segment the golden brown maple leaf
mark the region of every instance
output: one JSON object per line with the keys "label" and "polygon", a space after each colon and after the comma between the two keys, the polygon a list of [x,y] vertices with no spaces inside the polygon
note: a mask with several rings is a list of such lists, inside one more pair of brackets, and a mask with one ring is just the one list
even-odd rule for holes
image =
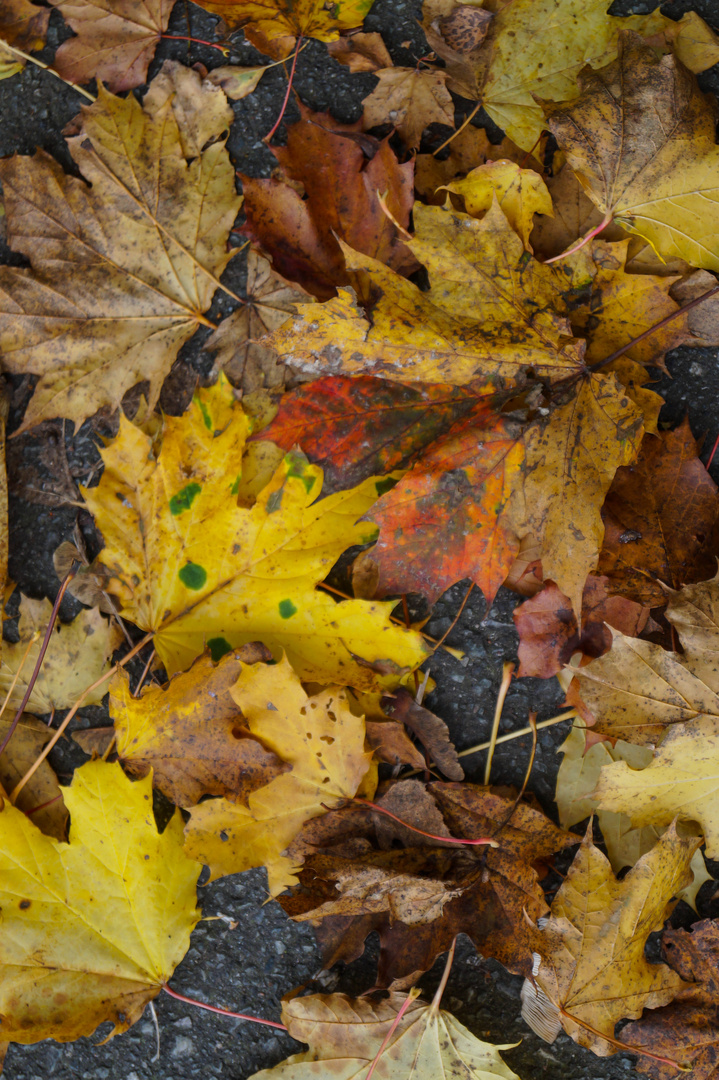
{"label": "golden brown maple leaf", "polygon": [[350,712],[344,689],[333,687],[309,697],[285,657],[276,666],[260,663],[244,666],[230,691],[251,732],[289,764],[290,769],[250,794],[246,804],[225,798],[207,800],[192,808],[186,831],[186,852],[209,866],[212,878],[262,865],[267,867],[270,892],[275,895],[296,882],[297,863],[283,854],[305,822],[323,813],[339,800],[353,797],[363,781],[370,796],[376,785],[376,766],[371,766],[372,753],[365,750],[364,720]]}
{"label": "golden brown maple leaf", "polygon": [[638,744],[656,744],[674,724],[683,730],[685,722],[701,719],[715,726],[719,718],[719,664],[716,659],[719,640],[719,583],[714,579],[697,585],[689,586],[672,595],[667,610],[667,618],[675,627],[684,650],[683,654],[669,652],[652,642],[626,636],[614,630],[612,648],[607,654],[575,671],[581,699],[596,719],[594,730],[611,738],[622,738]]}
{"label": "golden brown maple leaf", "polygon": [[578,1044],[591,1048],[599,1057],[616,1053],[616,1047],[601,1036],[613,1037],[615,1025],[621,1018],[637,1018],[644,1008],[655,1008],[668,1003],[684,985],[683,980],[664,964],[650,964],[644,954],[646,940],[676,904],[676,895],[690,880],[689,864],[701,838],[681,839],[673,825],[621,881],[616,880],[606,857],[591,842],[591,826],[552,905],[552,916],[546,923],[547,947],[539,950],[542,959],[531,983],[525,983],[523,1017],[538,1034],[552,1042],[562,1025]]}
{"label": "golden brown maple leaf", "polygon": [[719,150],[715,143],[715,115],[692,74],[671,56],[659,58],[655,51],[631,33],[620,38],[617,60],[600,71],[585,70],[581,77],[581,96],[569,105],[548,106],[549,125],[588,194],[607,220],[612,218],[628,230],[646,238],[663,258],[683,257],[693,266],[719,270],[716,239],[719,229]]}
{"label": "golden brown maple leaf", "polygon": [[[8,369],[41,376],[24,420],[24,429],[58,413],[79,424],[104,404],[117,408],[126,390],[141,380],[150,380],[149,404],[152,408],[180,346],[206,321],[203,312],[208,308],[231,254],[225,244],[241,201],[235,193],[234,172],[223,142],[215,141],[189,163],[183,155],[181,130],[170,97],[155,113],[142,108],[135,98],[119,99],[100,87],[97,103],[83,112],[82,133],[69,141],[70,150],[85,180],[68,175],[47,154],[6,159],[1,166],[10,247],[30,258],[31,269],[0,267],[0,346]],[[213,133],[221,136],[225,123]]]}
{"label": "golden brown maple leaf", "polygon": [[255,642],[226,654],[215,665],[208,654],[198,658],[187,672],[177,673],[165,687],[145,687],[139,697],[132,696],[128,676],[121,670],[110,684],[110,713],[115,721],[117,755],[132,775],[143,776],[152,771],[153,785],[175,804],[184,806],[195,805],[203,795],[227,796],[244,802],[251,792],[266,785],[286,768],[278,757],[250,735],[241,712],[229,693],[244,665],[272,659],[269,651]]}
{"label": "golden brown maple leaf", "polygon": [[373,92],[363,100],[363,118],[365,129],[391,123],[409,149],[415,149],[420,143],[423,131],[434,122],[454,127],[454,105],[450,94],[446,87],[447,74],[439,70],[422,70],[418,68],[390,67],[374,72],[379,81]]}
{"label": "golden brown maple leaf", "polygon": [[0,40],[16,46],[27,52],[38,50],[44,46],[50,14],[47,8],[40,7],[27,0],[4,0],[0,14]]}
{"label": "golden brown maple leaf", "polygon": [[131,89],[146,82],[148,66],[154,55],[155,49],[167,27],[175,0],[50,0],[51,5],[60,11],[74,35],[62,43],[55,56],[54,65],[63,78],[78,84],[88,83],[93,77],[115,92]]}
{"label": "golden brown maple leaf", "polygon": [[222,17],[230,29],[243,28],[249,41],[262,52],[272,55],[285,56],[290,52],[297,38],[313,38],[323,41],[333,41],[338,39],[340,31],[360,26],[374,0],[336,0],[330,4],[325,0],[198,0],[199,6]]}

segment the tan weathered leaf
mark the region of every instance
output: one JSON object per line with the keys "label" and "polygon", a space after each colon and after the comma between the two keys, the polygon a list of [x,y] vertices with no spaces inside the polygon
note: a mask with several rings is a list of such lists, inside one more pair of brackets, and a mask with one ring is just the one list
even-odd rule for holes
{"label": "tan weathered leaf", "polygon": [[170,100],[153,114],[142,108],[133,96],[118,99],[100,87],[97,102],[83,112],[82,133],[69,141],[71,153],[85,180],[67,175],[47,154],[7,159],[1,165],[10,247],[30,257],[32,269],[0,267],[0,346],[10,371],[39,374],[40,380],[25,417],[24,428],[59,413],[78,424],[104,404],[117,408],[126,390],[143,379],[150,382],[148,404],[151,410],[179,348],[202,323],[230,254],[225,243],[241,201],[235,193],[234,171],[223,143],[216,141],[190,163],[182,153],[182,135]]}
{"label": "tan weathered leaf", "polygon": [[[15,804],[44,834],[61,841],[66,839],[68,814],[57,777],[46,758],[20,791]],[[0,793],[10,792],[35,762],[40,752],[52,736],[53,732],[47,725],[27,714],[23,714],[4,752],[0,757]],[[0,742],[6,737],[12,720],[3,718],[0,722]]]}
{"label": "tan weathered leaf", "polygon": [[394,126],[409,149],[415,149],[419,144],[424,130],[434,122],[454,127],[454,105],[450,94],[446,87],[447,76],[445,72],[437,70],[422,70],[418,67],[413,68],[391,67],[374,72],[380,83],[363,102],[363,120],[365,129],[389,123]]}

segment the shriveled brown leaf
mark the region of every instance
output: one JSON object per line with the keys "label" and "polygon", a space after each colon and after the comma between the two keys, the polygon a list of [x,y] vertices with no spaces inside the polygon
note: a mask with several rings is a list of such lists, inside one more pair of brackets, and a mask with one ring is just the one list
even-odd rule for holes
{"label": "shriveled brown leaf", "polygon": [[425,767],[425,759],[409,738],[402,724],[392,721],[366,720],[366,737],[376,756],[379,760],[392,765],[406,764],[421,769]]}
{"label": "shriveled brown leaf", "polygon": [[[646,1013],[641,1018],[623,1028],[620,1037],[624,1042],[679,1061],[690,1066],[689,1080],[715,1080],[719,1069],[719,927],[715,921],[706,919],[692,926],[691,931],[683,929],[667,929],[662,938],[662,949],[665,960],[686,982],[695,984],[680,990],[670,1005]],[[646,1057],[640,1057],[638,1070],[660,1080],[672,1080],[677,1074],[675,1068]]]}
{"label": "shriveled brown leaf", "polygon": [[570,601],[553,582],[547,582],[542,590],[515,610],[513,616],[519,636],[518,656],[520,663],[518,677],[548,678],[559,673],[577,651],[592,659],[601,656],[611,648],[612,638],[609,626],[619,629],[629,636],[638,636],[646,625],[650,609],[620,596],[610,596],[607,590],[608,579],[591,574],[585,584],[582,602],[581,633]]}
{"label": "shriveled brown leaf", "polygon": [[359,32],[328,43],[327,49],[332,58],[345,65],[354,73],[359,72],[375,72],[379,69],[392,67],[391,57],[380,34],[375,32]]}
{"label": "shriveled brown leaf", "polygon": [[361,124],[341,125],[327,113],[317,114],[303,108],[301,121],[290,126],[286,146],[272,148],[284,175],[263,179],[242,176],[247,220],[244,230],[272,259],[274,269],[285,278],[297,282],[322,301],[334,295],[336,286],[350,281],[338,239],[400,271],[416,265],[380,204],[377,192],[386,192],[386,206],[402,227],[407,228],[412,202],[412,163],[400,165],[387,141],[369,140],[372,157],[367,157],[355,137],[361,133]]}
{"label": "shriveled brown leaf", "polygon": [[0,39],[27,52],[31,52],[41,48],[45,42],[50,12],[47,8],[40,7],[27,0],[4,0],[0,13]]}
{"label": "shriveled brown leaf", "polygon": [[420,741],[427,751],[431,760],[435,763],[441,772],[454,781],[464,780],[464,773],[455,748],[450,739],[448,728],[444,721],[415,701],[414,697],[405,689],[401,688],[392,695],[382,699],[382,706],[388,715],[404,724]]}
{"label": "shriveled brown leaf", "polygon": [[698,456],[698,447],[686,418],[677,429],[644,438],[636,463],[618,469],[606,498],[602,513],[605,530],[597,571],[609,578],[612,589],[641,603],[652,606],[665,605],[667,598],[666,586],[673,589],[705,579],[714,572],[719,551],[719,497],[717,488]]}

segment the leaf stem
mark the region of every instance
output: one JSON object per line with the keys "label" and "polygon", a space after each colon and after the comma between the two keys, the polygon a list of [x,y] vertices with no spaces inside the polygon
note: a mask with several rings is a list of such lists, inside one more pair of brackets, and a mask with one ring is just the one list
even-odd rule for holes
{"label": "leaf stem", "polygon": [[602,221],[566,251],[545,261],[544,265],[548,265],[564,259],[578,251],[588,244],[593,238],[611,223],[613,216],[611,213],[607,213]]}
{"label": "leaf stem", "polygon": [[222,52],[226,58],[232,50],[227,46],[225,46],[205,40],[196,38],[189,35],[175,35],[164,33],[160,35],[161,39],[170,40],[176,40],[189,42],[211,47]]}
{"label": "leaf stem", "polygon": [[719,284],[703,294],[679,308],[661,320],[601,361],[589,366],[586,370],[594,373],[621,356],[633,347],[675,319],[702,303],[709,298],[719,293]]}
{"label": "leaf stem", "polygon": [[0,755],[4,752],[14,733],[30,698],[41,669],[59,611],[60,604],[69,585],[77,573],[72,567],[63,581],[54,603],[49,621],[33,672],[27,686],[24,696],[13,720],[5,736],[0,744]]}
{"label": "leaf stem", "polygon": [[615,1038],[600,1031],[585,1021],[578,1018],[565,1010],[561,1005],[557,1005],[558,1010],[562,1016],[570,1020],[586,1030],[606,1041],[611,1045],[619,1049],[642,1056],[648,1057],[661,1063],[677,1069],[682,1072],[688,1072],[692,1071],[691,1067],[671,1059],[631,1045],[623,1043]]}
{"label": "leaf stem", "polygon": [[457,937],[455,936],[452,941],[448,954],[443,974],[432,1002],[431,1008],[432,1012],[436,1014],[439,1010],[440,1004],[448,981],[456,950]]}
{"label": "leaf stem", "polygon": [[154,636],[154,631],[151,631],[129,652],[83,692],[74,704],[54,734],[52,739],[48,742],[32,765],[14,788],[9,797],[11,803],[15,803],[19,793],[39,767],[59,740],[70,722],[84,702],[87,696],[105,682],[136,655]]}
{"label": "leaf stem", "polygon": [[276,132],[280,125],[284,116],[288,103],[293,84],[296,68],[298,55],[301,50],[303,38],[301,34],[297,39],[295,51],[292,63],[286,92],[278,118],[269,133],[264,137],[262,141],[268,144]]}
{"label": "leaf stem", "polygon": [[286,1026],[280,1023],[258,1018],[207,1004],[195,999],[177,992],[170,988],[167,983],[163,983],[162,988],[168,995],[176,999],[208,1011],[227,1016],[240,1019],[286,1031],[288,1030]]}
{"label": "leaf stem", "polygon": [[14,676],[9,689],[0,708],[0,717],[2,716],[6,708],[18,681],[28,656],[33,646],[37,641],[40,635],[37,629],[32,635],[28,643],[17,670]]}
{"label": "leaf stem", "polygon": [[483,837],[475,839],[462,839],[449,836],[443,836],[426,832],[398,817],[383,807],[371,801],[357,798],[351,798],[347,800],[356,805],[369,808],[384,815],[389,817],[404,827],[425,837],[446,843],[470,846],[484,846],[499,847],[498,843],[491,837]]}
{"label": "leaf stem", "polygon": [[79,86],[65,79],[53,68],[20,49],[11,45],[3,39],[1,44],[11,52],[21,57],[39,68],[52,74],[61,81],[93,103],[97,100],[91,93]]}
{"label": "leaf stem", "polygon": [[406,998],[395,1017],[371,1064],[366,1076],[365,1080],[370,1080],[381,1057],[384,1051],[408,1007],[419,995],[421,991],[417,988],[412,988],[408,993]]}
{"label": "leaf stem", "polygon": [[450,625],[439,640],[435,646],[433,653],[436,653],[437,649],[442,645],[457,623],[461,615],[474,588],[474,582],[472,581],[453,620]]}

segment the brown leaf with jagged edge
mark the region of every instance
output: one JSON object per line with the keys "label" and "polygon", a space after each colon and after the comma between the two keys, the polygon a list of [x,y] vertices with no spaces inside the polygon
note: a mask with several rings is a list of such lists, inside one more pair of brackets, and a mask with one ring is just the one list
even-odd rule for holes
{"label": "brown leaf with jagged edge", "polygon": [[330,56],[335,60],[347,66],[351,72],[375,72],[379,69],[391,67],[392,63],[391,57],[380,34],[375,32],[366,33],[360,32],[328,43],[327,49]]}
{"label": "brown leaf with jagged edge", "polygon": [[[4,0],[0,14],[0,40],[20,48],[27,53],[41,49],[45,43],[50,12],[47,8],[40,7],[27,0]],[[22,58],[16,57],[22,66]]]}
{"label": "brown leaf with jagged edge", "polygon": [[[327,113],[314,113],[303,107],[301,120],[289,127],[286,147],[271,147],[285,175],[264,179],[242,176],[247,221],[244,230],[271,257],[275,271],[323,300],[335,295],[335,287],[350,282],[338,238],[401,272],[415,268],[416,263],[398,236],[397,230],[383,210],[377,192],[386,193],[385,203],[395,220],[404,228],[408,226],[413,196],[412,185],[413,163],[399,164],[386,139],[381,142],[362,135],[363,145],[354,138],[361,130],[361,124],[341,125]],[[362,147],[368,143],[369,157]]]}
{"label": "brown leaf with jagged edge", "polygon": [[418,68],[389,67],[374,72],[379,81],[375,89],[363,102],[363,125],[367,129],[389,123],[394,127],[408,148],[413,149],[419,145],[423,131],[434,122],[454,127],[454,105],[450,94],[446,87],[447,74],[438,70],[422,70]]}
{"label": "brown leaf with jagged edge", "polygon": [[645,438],[635,463],[617,470],[602,510],[605,532],[597,571],[609,578],[612,590],[649,606],[664,606],[668,596],[665,586],[674,589],[706,579],[714,572],[719,551],[719,491],[698,456],[698,446],[686,418],[678,428]]}
{"label": "brown leaf with jagged edge", "polygon": [[300,285],[289,283],[273,270],[271,263],[256,251],[250,250],[247,261],[246,304],[225,318],[204,344],[203,349],[216,354],[213,371],[223,371],[233,385],[247,394],[262,388],[272,389],[282,387],[287,376],[287,369],[274,349],[263,344],[258,339],[280,327],[296,310],[295,305],[299,302],[311,302],[312,298]]}
{"label": "brown leaf with jagged edge", "polygon": [[68,175],[46,154],[6,159],[0,164],[11,249],[28,256],[32,268],[0,267],[0,346],[7,369],[41,376],[20,430],[60,413],[77,425],[103,405],[118,407],[126,390],[142,380],[149,380],[148,406],[152,409],[180,346],[206,321],[204,316],[231,255],[225,244],[241,201],[235,193],[234,172],[223,142],[215,141],[189,163],[182,153],[182,134],[170,99],[155,114],[142,107],[133,96],[121,100],[100,87],[97,102],[83,111],[81,134],[69,140],[70,151],[84,179]]}
{"label": "brown leaf with jagged edge", "polygon": [[402,764],[408,764],[415,768],[424,769],[426,763],[422,754],[409,738],[402,724],[391,721],[365,720],[367,742],[372,748],[378,760],[394,766]]}
{"label": "brown leaf with jagged edge", "polygon": [[683,588],[672,595],[665,615],[677,631],[684,654],[669,652],[651,642],[628,637],[614,630],[612,647],[609,653],[576,671],[581,700],[595,720],[594,730],[600,734],[641,744],[654,744],[660,741],[668,728],[700,718],[716,725],[719,714],[719,581],[714,579]]}
{"label": "brown leaf with jagged edge", "polygon": [[[20,791],[15,804],[43,833],[61,841],[65,840],[68,820],[68,814],[57,777],[46,758]],[[10,792],[35,762],[40,752],[53,735],[52,729],[33,716],[23,714],[5,750],[0,757],[0,796],[5,797],[5,793]],[[0,741],[6,737],[12,720],[3,718],[0,722]]]}
{"label": "brown leaf with jagged edge", "polygon": [[559,673],[576,652],[595,659],[611,649],[612,641],[610,626],[634,637],[641,633],[649,616],[649,609],[621,596],[610,596],[607,590],[608,579],[591,574],[585,583],[582,601],[581,633],[570,601],[553,582],[547,582],[542,590],[514,610],[513,617],[519,637],[518,656],[520,663],[517,676],[547,678]]}
{"label": "brown leaf with jagged edge", "polygon": [[569,105],[547,106],[549,125],[588,194],[602,214],[649,241],[664,258],[682,257],[695,267],[719,270],[716,240],[719,229],[719,150],[715,142],[715,110],[699,89],[695,77],[672,56],[661,57],[632,33],[621,35],[617,60],[598,71],[584,70],[580,78],[581,96]]}
{"label": "brown leaf with jagged edge", "polygon": [[259,643],[252,643],[222,656],[216,664],[208,653],[197,659],[188,671],[177,673],[164,687],[145,687],[139,698],[132,695],[128,676],[120,670],[110,684],[110,714],[114,719],[119,759],[132,775],[144,777],[152,770],[153,785],[175,804],[185,807],[196,804],[204,795],[222,796],[245,803],[252,792],[266,785],[290,767],[250,734],[241,711],[229,692],[244,666],[272,659],[269,651]]}
{"label": "brown leaf with jagged edge", "polygon": [[578,1044],[592,1049],[599,1057],[616,1053],[616,1046],[601,1036],[606,1035],[613,1039],[615,1025],[621,1018],[637,1018],[644,1008],[655,1008],[667,1004],[685,984],[679,976],[664,964],[650,964],[643,953],[648,936],[661,925],[676,904],[678,892],[690,881],[689,863],[702,838],[680,838],[673,825],[619,882],[615,878],[608,859],[593,845],[590,828],[552,905],[552,915],[541,934],[547,934],[547,945],[539,950],[541,961],[531,983],[524,983],[522,1015],[534,1031],[551,1043],[562,1026]]}
{"label": "brown leaf with jagged edge", "polygon": [[[668,1006],[647,1013],[622,1029],[620,1037],[624,1042],[679,1061],[689,1066],[688,1080],[716,1080],[719,1070],[719,927],[714,920],[706,919],[695,924],[690,930],[667,928],[662,937],[663,958],[686,982],[695,984],[682,989]],[[639,1071],[650,1075],[656,1080],[672,1080],[677,1074],[674,1068],[646,1057],[641,1057],[638,1065]]]}
{"label": "brown leaf with jagged edge", "polygon": [[520,1080],[505,1063],[497,1051],[510,1049],[511,1045],[495,1045],[479,1040],[450,1014],[439,1008],[439,997],[430,1005],[416,999],[415,991],[410,996],[394,992],[377,1000],[364,996],[353,1000],[342,994],[304,996],[283,1001],[282,1019],[293,1039],[310,1044],[310,1049],[294,1055],[272,1068],[254,1074],[251,1080],[327,1080],[331,1077],[365,1080],[376,1062],[374,1076],[379,1080],[435,1080],[440,1077],[460,1080]]}
{"label": "brown leaf with jagged edge", "polygon": [[87,83],[93,78],[115,92],[131,89],[146,82],[148,66],[168,24],[175,0],[49,0],[51,6],[59,10],[74,35],[62,43],[55,56],[54,66],[64,79],[77,84]]}
{"label": "brown leaf with jagged edge", "polygon": [[[495,834],[500,847],[467,847],[427,838],[375,813],[374,843],[385,850],[372,849],[367,817],[339,813],[334,822],[337,840],[330,834],[308,836],[316,854],[308,854],[300,879],[301,887],[279,901],[293,917],[321,921],[318,932],[327,965],[339,959],[349,961],[362,952],[365,937],[374,930],[380,934],[379,986],[407,980],[429,968],[438,954],[447,949],[456,933],[468,933],[484,956],[494,956],[513,971],[528,973],[540,939],[531,922],[548,912],[533,863],[577,842],[578,838],[555,827],[538,808],[471,784],[433,783],[425,787],[416,781],[399,781],[378,802],[408,823],[434,835],[473,838]],[[434,903],[443,916],[410,925],[391,916],[392,904],[410,903],[412,874],[423,901],[422,920]],[[371,878],[381,893],[381,901],[370,900],[371,914],[362,913],[360,891]],[[398,851],[394,846],[397,840],[408,846]],[[351,908],[353,915],[331,914]]]}
{"label": "brown leaf with jagged edge", "polygon": [[464,780],[464,772],[459,761],[456,750],[450,739],[449,732],[444,721],[415,701],[414,697],[405,688],[400,688],[392,694],[383,698],[381,704],[386,713],[404,724],[419,740],[428,752],[430,758],[442,773],[454,781]]}

